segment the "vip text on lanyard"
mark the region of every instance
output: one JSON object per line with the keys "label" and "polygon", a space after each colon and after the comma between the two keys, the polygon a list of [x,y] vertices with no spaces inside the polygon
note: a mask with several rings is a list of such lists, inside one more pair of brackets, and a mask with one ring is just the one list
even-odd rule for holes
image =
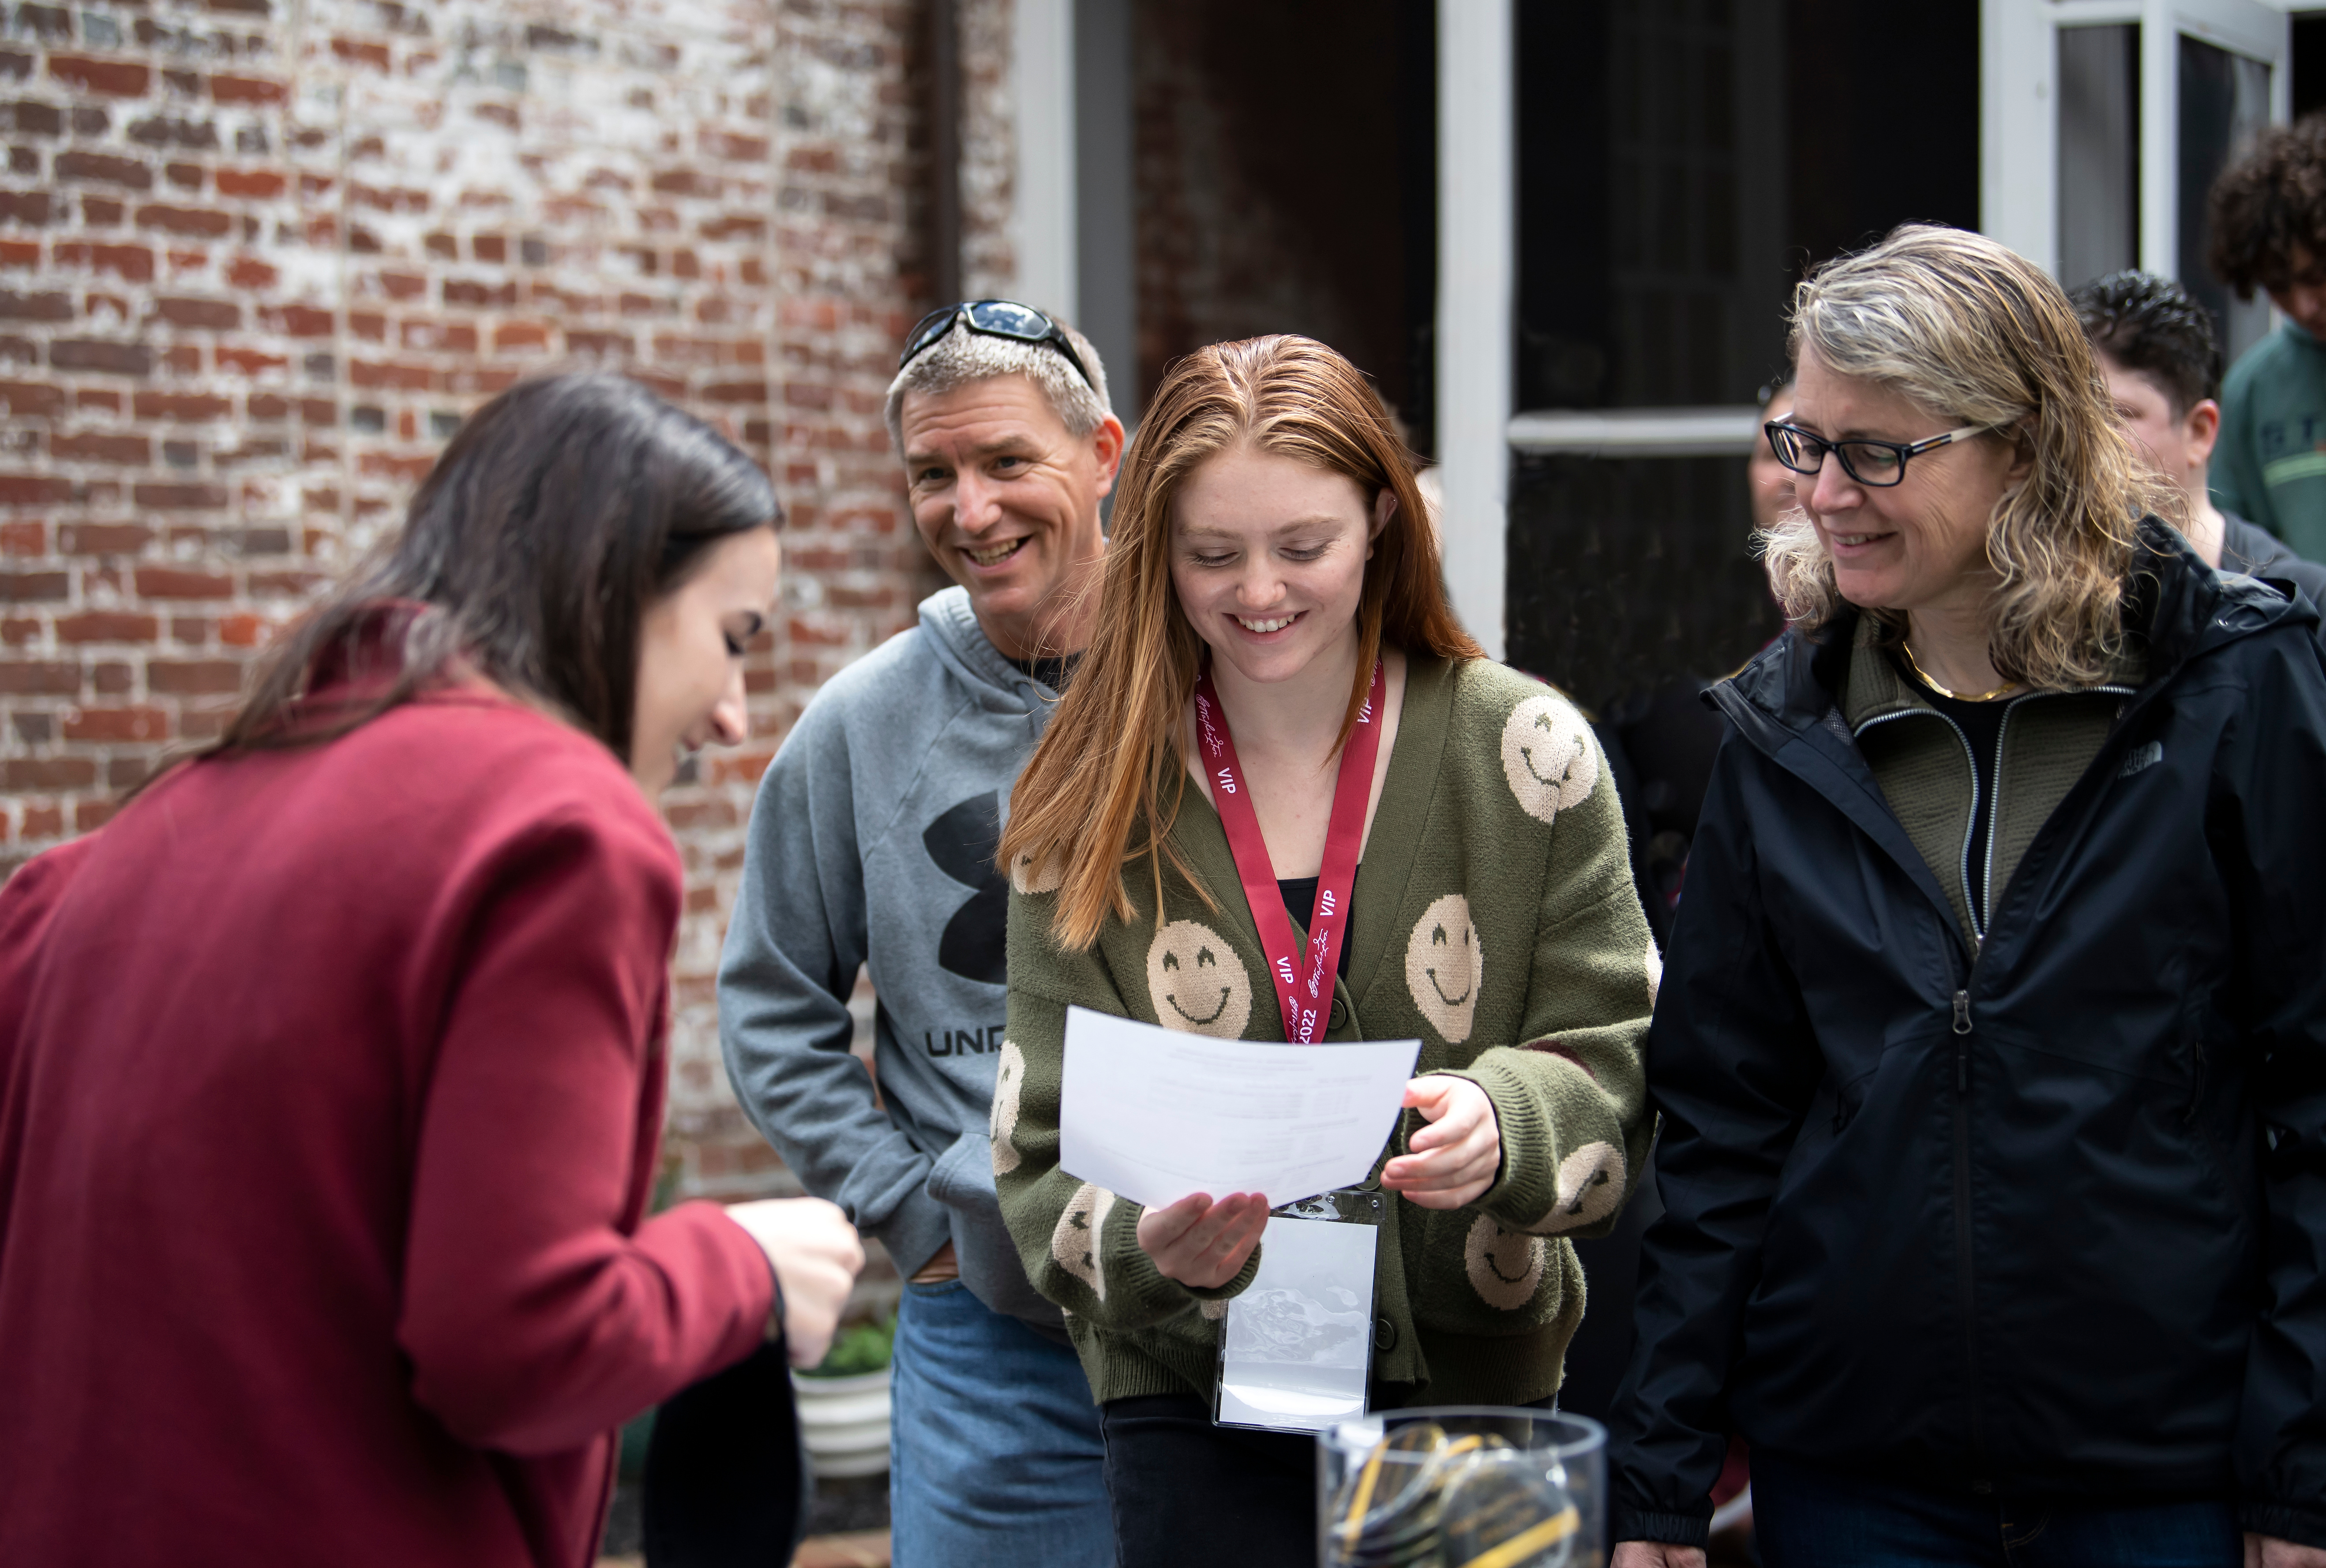
{"label": "vip text on lanyard", "polygon": [[1198,739],[1218,810],[1277,991],[1288,1042],[1312,1044],[1321,1037],[1344,930],[1370,795],[1385,697],[1385,667],[1376,660],[1369,691],[1339,763],[1317,898],[1309,926],[1305,968],[1237,756],[1230,727],[1207,669],[1199,677],[1195,695]]}

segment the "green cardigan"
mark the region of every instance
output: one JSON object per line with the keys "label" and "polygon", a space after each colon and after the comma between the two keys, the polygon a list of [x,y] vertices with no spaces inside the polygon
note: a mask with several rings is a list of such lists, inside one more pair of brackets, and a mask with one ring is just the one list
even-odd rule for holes
{"label": "green cardigan", "polygon": [[[1525,1403],[1552,1395],[1583,1306],[1583,1278],[1568,1236],[1605,1233],[1645,1156],[1651,1127],[1641,1053],[1661,966],[1633,889],[1620,801],[1585,719],[1553,690],[1495,663],[1410,659],[1399,732],[1351,902],[1347,978],[1336,984],[1326,1042],[1419,1037],[1419,1073],[1447,1072],[1480,1084],[1497,1110],[1504,1157],[1494,1185],[1470,1207],[1439,1211],[1396,1200],[1386,1205],[1377,1266],[1374,1378],[1434,1402]],[[1109,922],[1089,951],[1065,951],[1050,934],[1053,893],[1014,876],[1009,929],[1009,1009],[991,1117],[994,1166],[1002,1211],[1035,1286],[1063,1307],[1096,1399],[1211,1389],[1225,1302],[1250,1285],[1258,1255],[1224,1288],[1196,1292],[1163,1277],[1136,1243],[1140,1209],[1057,1168],[1065,1009],[1078,1006],[1186,1031],[1283,1044],[1279,1010],[1220,818],[1191,787],[1170,837],[1212,898],[1167,868],[1159,923],[1144,860],[1127,877],[1138,916]],[[1371,1183],[1421,1122],[1409,1110],[1376,1160]]]}

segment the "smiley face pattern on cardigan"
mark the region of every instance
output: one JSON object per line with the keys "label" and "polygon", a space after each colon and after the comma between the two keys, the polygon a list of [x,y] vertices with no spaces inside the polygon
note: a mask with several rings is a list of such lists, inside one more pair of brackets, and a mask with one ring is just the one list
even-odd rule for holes
{"label": "smiley face pattern on cardigan", "polygon": [[1037,868],[1031,851],[1021,851],[1013,860],[1009,868],[1009,880],[1013,888],[1021,895],[1038,895],[1055,892],[1064,882],[1064,861],[1058,857],[1047,858]]}
{"label": "smiley face pattern on cardigan", "polygon": [[1156,933],[1147,957],[1147,976],[1153,1009],[1163,1027],[1226,1039],[1241,1038],[1251,1014],[1252,980],[1233,948],[1217,932],[1198,921],[1182,919],[1170,922]]}
{"label": "smiley face pattern on cardigan", "polygon": [[1084,1182],[1075,1192],[1056,1226],[1051,1241],[1051,1252],[1060,1266],[1087,1285],[1103,1304],[1106,1296],[1106,1283],[1103,1266],[1101,1242],[1105,1220],[1117,1198],[1112,1192]]}
{"label": "smiley face pattern on cardigan", "polygon": [[1410,996],[1418,1010],[1448,1044],[1464,1043],[1472,1032],[1484,971],[1483,951],[1465,895],[1456,893],[1442,895],[1428,905],[1410,935],[1404,971]]}
{"label": "smiley face pattern on cardigan", "polygon": [[1623,1202],[1627,1189],[1625,1161],[1622,1150],[1605,1141],[1593,1141],[1570,1153],[1559,1163],[1555,1185],[1556,1200],[1541,1217],[1522,1229],[1537,1235],[1555,1235],[1593,1225],[1613,1214]]}
{"label": "smiley face pattern on cardigan", "polygon": [[1479,1214],[1470,1228],[1465,1240],[1465,1268],[1472,1287],[1488,1305],[1505,1311],[1516,1311],[1531,1304],[1542,1280],[1549,1246],[1542,1238],[1504,1229],[1485,1214]]}
{"label": "smiley face pattern on cardigan", "polygon": [[1023,1053],[1017,1044],[1005,1039],[1001,1046],[997,1065],[995,1090],[991,1108],[989,1130],[994,1174],[998,1177],[1018,1169],[1022,1157],[1011,1141],[1019,1119],[1026,1068]]}
{"label": "smiley face pattern on cardigan", "polygon": [[1504,726],[1500,745],[1504,775],[1521,809],[1545,823],[1589,797],[1600,774],[1598,753],[1585,719],[1573,705],[1553,692],[1544,691],[1518,702]]}

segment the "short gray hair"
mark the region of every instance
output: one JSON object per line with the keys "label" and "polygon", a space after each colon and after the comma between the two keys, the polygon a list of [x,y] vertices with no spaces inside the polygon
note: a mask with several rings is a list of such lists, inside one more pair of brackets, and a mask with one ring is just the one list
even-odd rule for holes
{"label": "short gray hair", "polygon": [[893,442],[902,451],[901,410],[907,392],[937,396],[971,383],[1000,376],[1023,375],[1042,392],[1067,431],[1076,438],[1087,436],[1112,414],[1106,376],[1098,353],[1087,339],[1053,315],[1050,319],[1057,324],[1091,375],[1087,384],[1053,345],[1024,342],[975,332],[960,324],[899,370],[886,394],[885,420]]}

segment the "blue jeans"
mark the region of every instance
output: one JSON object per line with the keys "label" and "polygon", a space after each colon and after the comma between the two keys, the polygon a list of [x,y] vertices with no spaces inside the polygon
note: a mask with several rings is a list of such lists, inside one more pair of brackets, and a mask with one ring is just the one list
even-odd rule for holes
{"label": "blue jeans", "polygon": [[899,1311],[892,1381],[893,1418],[890,1491],[894,1568],[1112,1568],[1115,1557],[1098,1409],[1075,1352],[987,1308],[958,1281],[931,1285],[907,1285]]}
{"label": "blue jeans", "polygon": [[2242,1537],[2231,1503],[2222,1498],[2120,1503],[2063,1498],[2005,1498],[1920,1488],[1803,1465],[1756,1450],[1751,1457],[1754,1529],[1764,1568],[2242,1568]]}

